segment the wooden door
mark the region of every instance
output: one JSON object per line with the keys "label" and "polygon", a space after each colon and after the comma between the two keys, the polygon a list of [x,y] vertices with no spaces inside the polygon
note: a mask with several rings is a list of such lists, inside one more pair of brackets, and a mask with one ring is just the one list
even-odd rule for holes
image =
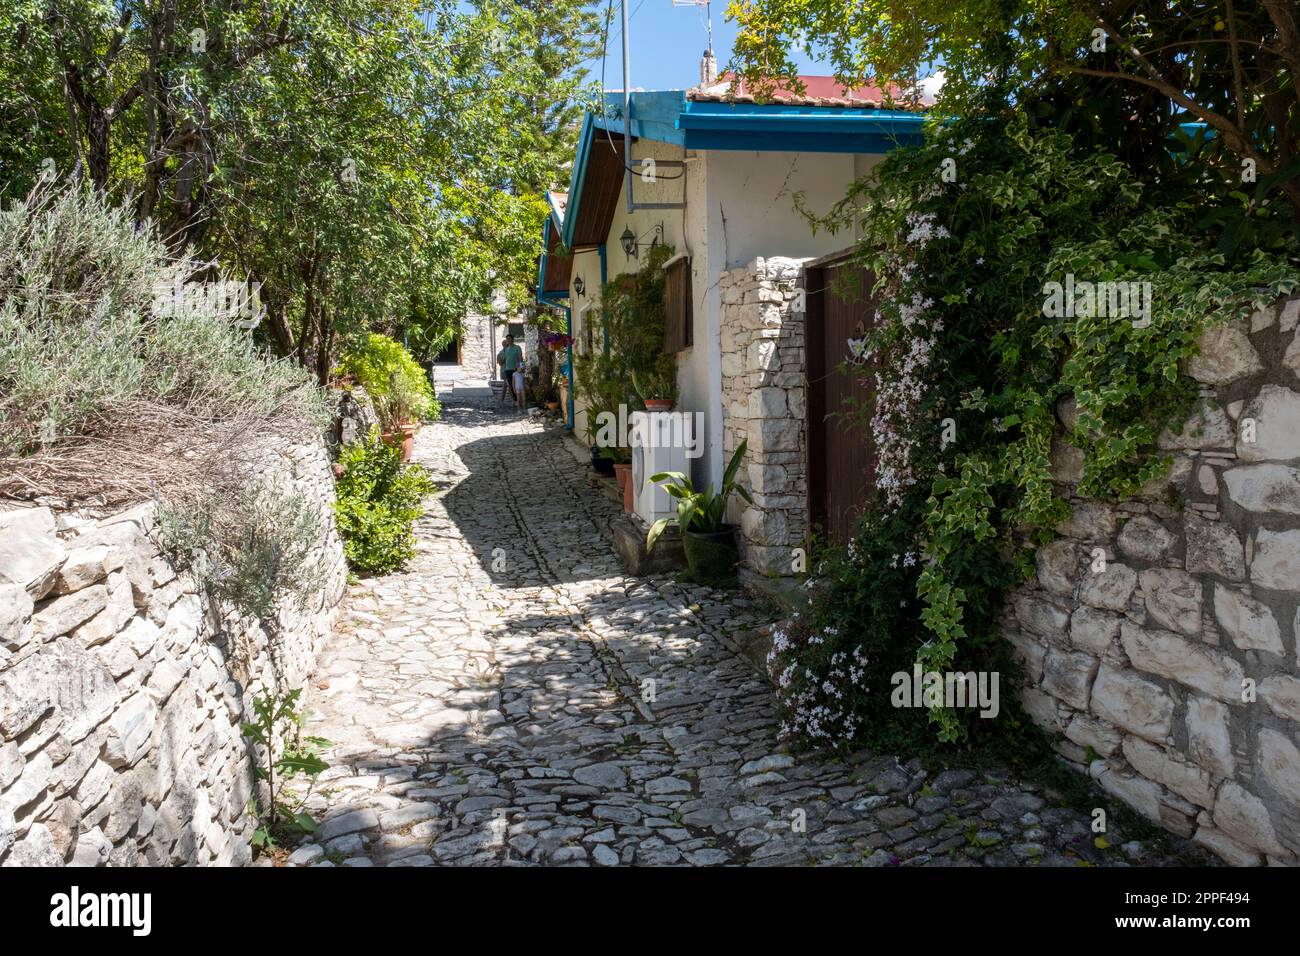
{"label": "wooden door", "polygon": [[844,255],[810,264],[806,274],[807,306],[805,336],[807,376],[806,429],[809,514],[810,524],[831,540],[844,546],[850,540],[854,523],[862,511],[875,476],[876,457],[865,412],[870,407],[871,391],[864,379],[865,368],[849,366],[849,339],[861,338],[873,322],[875,312],[870,295],[876,277]]}

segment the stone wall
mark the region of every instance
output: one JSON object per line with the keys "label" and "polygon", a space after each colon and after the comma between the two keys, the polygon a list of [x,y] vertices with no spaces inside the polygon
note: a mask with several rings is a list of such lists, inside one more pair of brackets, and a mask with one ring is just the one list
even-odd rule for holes
{"label": "stone wall", "polygon": [[495,377],[495,352],[492,347],[492,327],[495,317],[471,312],[464,317],[458,339],[459,363],[434,363],[432,370],[435,383],[473,383],[481,385]]}
{"label": "stone wall", "polygon": [[463,380],[488,381],[496,378],[495,354],[491,332],[492,318],[487,316],[471,315],[466,318],[463,328],[463,336],[460,343],[460,374]]}
{"label": "stone wall", "polygon": [[174,569],[153,540],[154,506],[148,503],[110,517],[94,519],[32,507],[0,511],[0,865],[237,864],[248,861],[252,821],[246,811],[254,788],[250,757],[238,725],[252,719],[251,702],[269,688],[303,687],[330,626],[347,575],[332,518],[333,483],[324,446],[318,445],[271,448],[277,476],[307,496],[328,530],[319,549],[325,585],[303,611],[283,611],[271,629],[213,606],[188,576]]}
{"label": "stone wall", "polygon": [[795,310],[804,259],[758,258],[745,267],[723,272],[720,279],[721,307],[720,319],[724,454],[725,464],[741,441],[749,442],[741,480],[754,497],[752,508],[736,497],[731,505],[739,514],[741,557],[747,567],[762,574],[790,575],[793,548],[804,544],[807,531],[807,496],[805,435],[804,314]]}
{"label": "stone wall", "polygon": [[[1300,631],[1300,467],[1300,298],[1255,313],[1249,322],[1209,330],[1187,372],[1200,384],[1201,407],[1178,435],[1165,434],[1160,443],[1174,455],[1172,471],[1138,498],[1113,507],[1073,498],[1074,514],[1059,539],[1038,551],[1036,579],[1011,596],[1005,629],[1028,673],[1022,699],[1036,723],[1061,735],[1057,750],[1079,770],[1090,774],[1109,794],[1176,833],[1193,838],[1233,864],[1296,863],[1300,848],[1300,693],[1297,638]],[[1057,479],[1070,488],[1082,464],[1078,451],[1062,444],[1053,456]],[[1060,416],[1068,424],[1073,409],[1063,405]]]}

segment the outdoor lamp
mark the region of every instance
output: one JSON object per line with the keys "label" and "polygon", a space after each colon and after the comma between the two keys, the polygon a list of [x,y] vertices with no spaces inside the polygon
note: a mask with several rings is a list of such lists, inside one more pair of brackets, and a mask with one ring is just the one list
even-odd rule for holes
{"label": "outdoor lamp", "polygon": [[630,229],[625,227],[620,239],[623,250],[628,258],[638,258],[637,238]]}
{"label": "outdoor lamp", "polygon": [[576,294],[579,298],[585,293],[585,282],[583,277],[579,276],[574,279],[573,285]]}

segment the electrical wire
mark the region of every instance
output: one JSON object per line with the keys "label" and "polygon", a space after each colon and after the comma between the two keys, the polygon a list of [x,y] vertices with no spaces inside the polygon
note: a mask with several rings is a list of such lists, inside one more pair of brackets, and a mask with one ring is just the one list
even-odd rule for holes
{"label": "electrical wire", "polygon": [[[600,81],[601,119],[608,121],[605,79],[609,39],[609,27],[612,20],[612,0],[608,0],[602,44],[601,72]],[[656,172],[655,181],[670,181],[685,178],[685,168],[675,176],[661,176]],[[619,154],[607,125],[602,127],[612,153]],[[621,163],[627,172],[638,173],[642,172],[622,158]],[[629,27],[633,18],[646,0],[640,0],[628,19]],[[623,123],[630,123],[630,117],[623,117]]]}

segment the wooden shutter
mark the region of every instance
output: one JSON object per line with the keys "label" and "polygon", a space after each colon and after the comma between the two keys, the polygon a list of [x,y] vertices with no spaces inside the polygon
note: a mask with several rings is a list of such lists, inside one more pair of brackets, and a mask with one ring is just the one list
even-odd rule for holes
{"label": "wooden shutter", "polygon": [[664,350],[670,353],[678,352],[693,345],[691,276],[690,257],[683,256],[668,264],[665,270],[665,316]]}

